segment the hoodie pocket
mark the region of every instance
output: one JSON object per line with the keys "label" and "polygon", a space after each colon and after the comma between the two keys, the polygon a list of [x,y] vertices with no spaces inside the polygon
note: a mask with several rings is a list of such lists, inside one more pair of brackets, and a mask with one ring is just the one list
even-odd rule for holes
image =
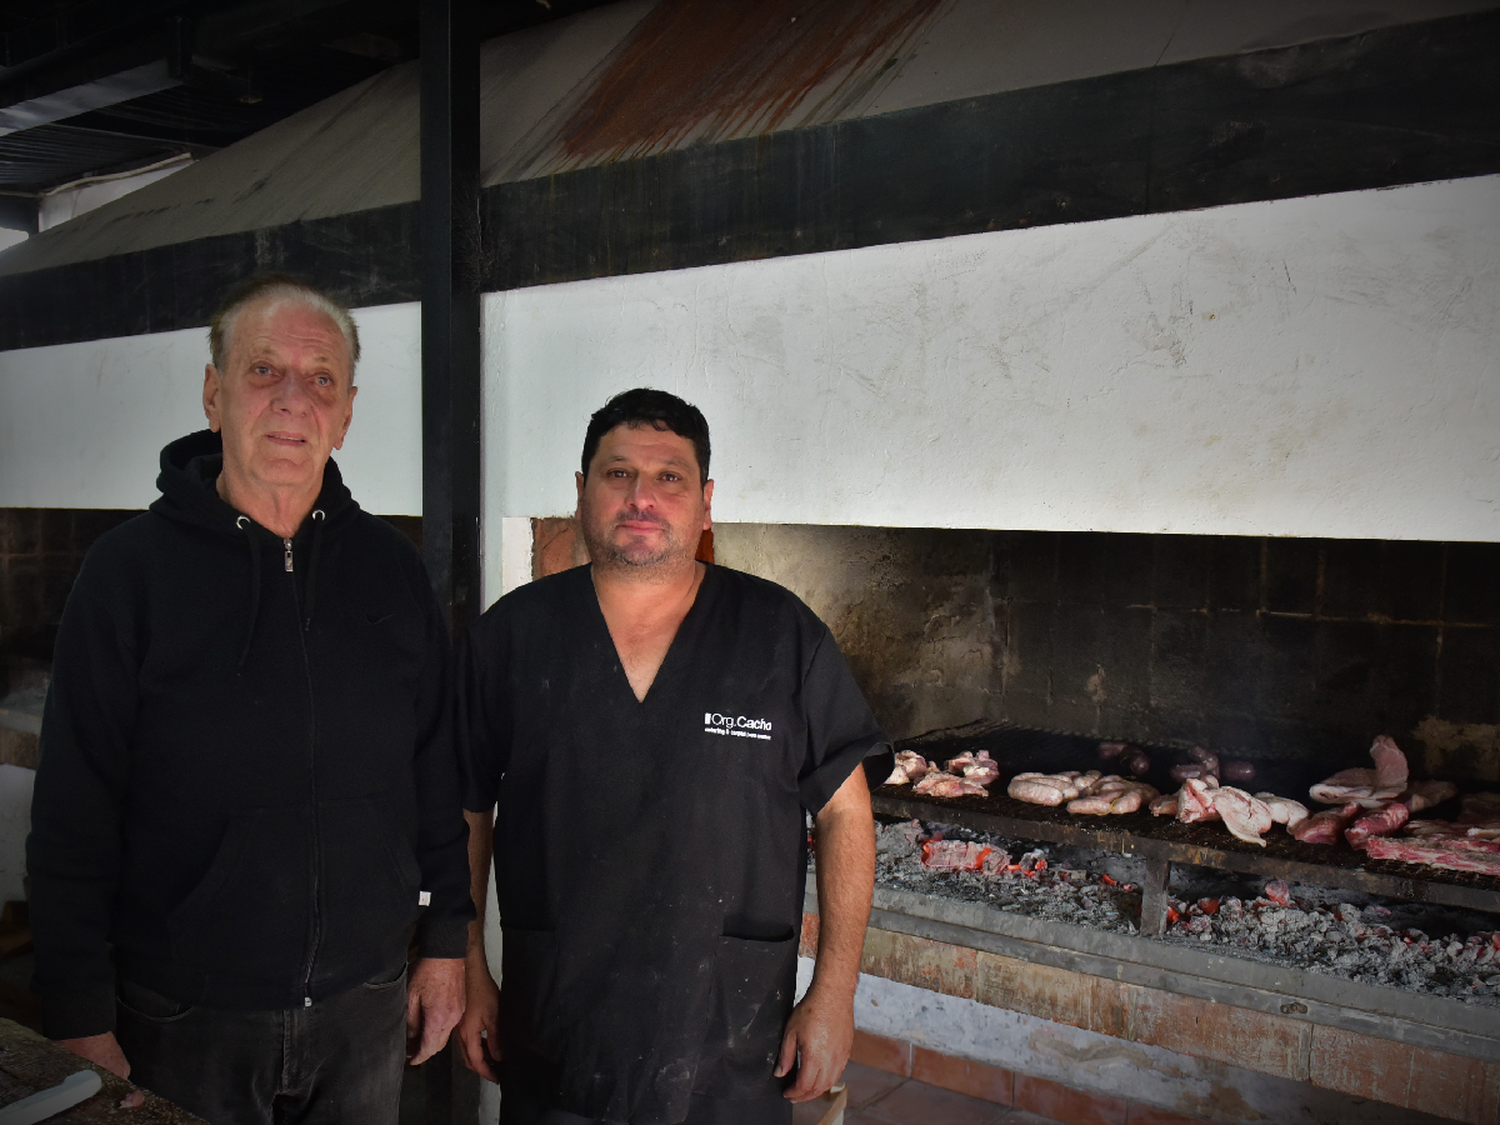
{"label": "hoodie pocket", "polygon": [[713,1097],[742,1097],[776,1090],[774,1071],[794,996],[798,940],[795,935],[782,940],[763,941],[727,936],[719,938],[708,1036],[694,1092]]}
{"label": "hoodie pocket", "polygon": [[167,925],[174,960],[180,965],[214,976],[280,984],[297,979],[306,953],[310,891],[310,818],[306,809],[250,809],[231,814],[223,839],[204,878],[169,915]]}
{"label": "hoodie pocket", "polygon": [[319,845],[322,858],[320,936],[314,977],[328,986],[360,984],[385,967],[404,961],[413,926],[420,913],[421,874],[396,801],[384,798],[363,798],[326,803],[319,811]]}

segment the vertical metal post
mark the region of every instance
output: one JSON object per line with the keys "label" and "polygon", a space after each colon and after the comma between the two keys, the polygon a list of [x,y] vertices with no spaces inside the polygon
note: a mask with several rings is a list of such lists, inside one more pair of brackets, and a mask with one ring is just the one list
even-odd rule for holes
{"label": "vertical metal post", "polygon": [[426,565],[456,640],[480,610],[480,353],[479,82],[478,5],[464,0],[421,0],[421,239],[423,426],[423,541]]}
{"label": "vertical metal post", "polygon": [[[470,0],[421,0],[421,236],[423,459],[423,547],[427,568],[456,640],[480,610],[480,353],[479,80],[478,5]],[[474,1125],[477,1110],[477,1078],[465,1070],[452,1044],[424,1065],[426,1125]]]}

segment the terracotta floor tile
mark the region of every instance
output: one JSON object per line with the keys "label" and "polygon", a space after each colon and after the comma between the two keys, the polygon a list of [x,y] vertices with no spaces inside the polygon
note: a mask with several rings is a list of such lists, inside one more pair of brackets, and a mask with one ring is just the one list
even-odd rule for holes
{"label": "terracotta floor tile", "polygon": [[911,1073],[912,1043],[871,1034],[856,1029],[851,1056],[852,1061],[907,1077]]}
{"label": "terracotta floor tile", "polygon": [[1001,1119],[1006,1112],[1005,1107],[909,1079],[875,1103],[858,1110],[862,1117],[882,1125],[988,1125]]}
{"label": "terracotta floor tile", "polygon": [[1011,1109],[996,1120],[995,1125],[1059,1125],[1055,1120],[1021,1109]]}
{"label": "terracotta floor tile", "polygon": [[851,1108],[867,1105],[885,1095],[905,1081],[903,1077],[874,1067],[851,1061],[846,1067],[841,1079],[849,1088],[849,1104]]}
{"label": "terracotta floor tile", "polygon": [[1126,1125],[1200,1125],[1203,1119],[1152,1106],[1130,1103],[1127,1108]]}
{"label": "terracotta floor tile", "polygon": [[1010,1105],[1012,1101],[1013,1074],[1008,1070],[944,1054],[920,1047],[914,1047],[912,1077],[926,1083],[1002,1105]]}
{"label": "terracotta floor tile", "polygon": [[1014,1085],[1014,1104],[1018,1107],[1070,1125],[1125,1125],[1127,1106],[1125,1100],[1072,1088],[1057,1082],[1017,1073]]}

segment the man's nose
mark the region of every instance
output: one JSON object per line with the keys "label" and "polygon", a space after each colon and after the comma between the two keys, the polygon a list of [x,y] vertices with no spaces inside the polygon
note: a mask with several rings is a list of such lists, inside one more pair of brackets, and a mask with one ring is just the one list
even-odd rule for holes
{"label": "man's nose", "polygon": [[632,480],[627,495],[633,506],[640,509],[648,509],[655,506],[655,492],[652,481],[643,474],[637,474]]}
{"label": "man's nose", "polygon": [[279,408],[294,412],[304,411],[311,401],[311,397],[302,379],[295,373],[280,382],[273,404]]}

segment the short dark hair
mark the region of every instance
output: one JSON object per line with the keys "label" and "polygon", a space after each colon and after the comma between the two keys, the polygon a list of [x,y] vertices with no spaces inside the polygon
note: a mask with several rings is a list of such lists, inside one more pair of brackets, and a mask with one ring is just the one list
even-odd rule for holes
{"label": "short dark hair", "polygon": [[591,417],[586,433],[582,454],[582,474],[587,478],[590,465],[604,435],[620,425],[636,426],[649,425],[660,431],[669,431],[689,440],[693,445],[700,471],[701,483],[706,484],[709,478],[710,443],[708,425],[704,416],[697,407],[670,393],[650,388],[636,388],[616,395]]}
{"label": "short dark hair", "polygon": [[360,346],[357,328],[347,308],[317,288],[298,278],[278,273],[265,273],[250,278],[233,289],[211,319],[209,336],[212,362],[216,369],[223,371],[235,319],[245,307],[265,298],[304,306],[326,315],[335,323],[344,339],[349,355],[351,374],[360,357]]}

